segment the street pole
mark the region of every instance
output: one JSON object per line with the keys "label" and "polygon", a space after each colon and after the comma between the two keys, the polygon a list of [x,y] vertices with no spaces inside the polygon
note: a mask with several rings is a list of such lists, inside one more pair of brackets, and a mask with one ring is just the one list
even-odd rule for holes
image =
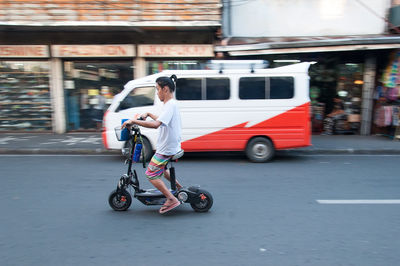
{"label": "street pole", "polygon": [[371,131],[372,116],[373,106],[373,95],[375,83],[376,71],[376,56],[371,54],[367,54],[366,57],[364,67],[363,85],[362,92],[362,101],[361,120],[361,124],[360,135],[370,135]]}

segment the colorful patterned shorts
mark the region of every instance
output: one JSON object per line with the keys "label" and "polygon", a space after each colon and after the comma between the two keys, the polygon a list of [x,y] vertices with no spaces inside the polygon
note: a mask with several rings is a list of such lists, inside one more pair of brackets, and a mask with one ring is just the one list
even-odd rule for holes
{"label": "colorful patterned shorts", "polygon": [[156,153],[152,158],[145,173],[148,179],[152,180],[159,179],[164,175],[166,165],[172,156],[161,155],[161,154]]}

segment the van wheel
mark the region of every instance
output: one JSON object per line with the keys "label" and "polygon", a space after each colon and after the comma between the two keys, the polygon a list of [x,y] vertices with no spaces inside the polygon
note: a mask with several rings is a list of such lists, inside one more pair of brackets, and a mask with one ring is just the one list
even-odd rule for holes
{"label": "van wheel", "polygon": [[[152,147],[148,139],[144,137],[142,137],[143,142],[143,146],[145,157],[146,162],[150,161],[153,155],[153,152]],[[122,154],[128,159],[132,156],[131,153],[131,149],[132,149],[130,141],[126,141],[122,149]],[[142,159],[141,160],[142,162]]]}
{"label": "van wheel", "polygon": [[272,159],[274,155],[275,151],[274,145],[272,143],[268,138],[261,137],[258,137],[251,139],[248,143],[245,151],[246,155],[250,161],[258,163],[261,163],[266,162]]}
{"label": "van wheel", "polygon": [[154,152],[153,151],[152,147],[148,139],[144,137],[142,137],[143,142],[143,146],[145,159],[146,162],[150,161],[152,157]]}
{"label": "van wheel", "polygon": [[132,146],[131,148],[131,143],[130,141],[126,141],[123,146],[121,150],[122,154],[122,156],[123,156],[127,159],[128,159],[132,156],[131,154]]}

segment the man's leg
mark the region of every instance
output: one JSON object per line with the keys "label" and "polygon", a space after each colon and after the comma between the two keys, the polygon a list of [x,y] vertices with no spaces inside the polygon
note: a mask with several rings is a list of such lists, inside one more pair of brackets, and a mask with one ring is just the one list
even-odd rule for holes
{"label": "man's leg", "polygon": [[166,201],[163,206],[160,210],[160,213],[163,213],[169,207],[173,208],[179,205],[180,203],[176,197],[172,194],[164,183],[161,179],[162,176],[165,171],[165,168],[171,156],[166,156],[159,154],[155,154],[149,164],[146,173],[146,175],[150,182],[166,197]]}
{"label": "man's leg", "polygon": [[[170,183],[170,173],[169,169],[164,172],[164,176]],[[176,186],[178,190],[182,188],[182,185],[177,181],[179,180],[175,179],[176,183]]]}
{"label": "man's leg", "polygon": [[149,179],[149,180],[153,185],[155,187],[161,192],[163,193],[167,200],[166,199],[165,205],[170,205],[178,201],[169,190],[162,180],[160,179],[152,179],[154,180]]}

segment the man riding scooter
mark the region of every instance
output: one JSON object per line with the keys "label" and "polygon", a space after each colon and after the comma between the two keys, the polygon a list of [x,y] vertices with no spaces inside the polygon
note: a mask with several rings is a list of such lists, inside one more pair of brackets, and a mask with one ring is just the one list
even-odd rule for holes
{"label": "man riding scooter", "polygon": [[[165,213],[177,207],[182,203],[173,195],[162,180],[161,178],[165,173],[165,178],[169,180],[170,176],[169,172],[164,169],[171,158],[181,150],[181,121],[179,109],[176,102],[173,98],[173,94],[175,90],[175,83],[177,78],[174,74],[170,78],[166,77],[159,77],[156,81],[157,94],[159,98],[164,104],[163,108],[159,116],[150,113],[146,113],[139,116],[144,120],[133,119],[126,121],[122,126],[122,128],[129,127],[133,125],[138,125],[143,127],[159,129],[159,133],[157,142],[156,151],[150,162],[146,171],[146,175],[149,180],[159,191],[163,193],[166,198],[164,205],[159,210],[160,213]],[[177,181],[176,185],[179,190],[182,187]],[[153,121],[146,121],[146,117],[150,117]]]}

